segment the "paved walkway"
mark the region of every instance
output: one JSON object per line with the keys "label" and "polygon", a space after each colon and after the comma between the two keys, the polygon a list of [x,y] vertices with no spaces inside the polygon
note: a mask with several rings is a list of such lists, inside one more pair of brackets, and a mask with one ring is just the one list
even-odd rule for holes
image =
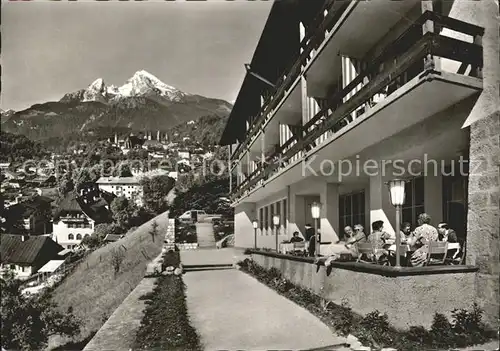
{"label": "paved walkway", "polygon": [[188,313],[192,324],[198,332],[205,350],[258,350],[283,349],[304,350],[340,344],[345,342],[345,338],[335,336],[327,326],[305,309],[286,299],[248,275],[236,269],[231,270],[188,272],[183,276],[186,287]]}
{"label": "paved walkway", "polygon": [[210,222],[199,222],[197,223],[196,224],[196,229],[197,241],[198,243],[200,248],[215,248],[215,239],[213,229],[213,224]]}
{"label": "paved walkway", "polygon": [[181,261],[184,266],[212,265],[220,265],[233,264],[238,262],[242,260],[246,257],[243,253],[244,250],[235,248],[211,249],[206,248],[206,249],[191,250],[181,251],[180,254]]}

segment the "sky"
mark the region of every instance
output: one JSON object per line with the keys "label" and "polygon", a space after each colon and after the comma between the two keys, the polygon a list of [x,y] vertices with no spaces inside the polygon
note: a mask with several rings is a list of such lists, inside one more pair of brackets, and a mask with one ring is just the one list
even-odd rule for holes
{"label": "sky", "polygon": [[245,73],[244,64],[250,61],[267,18],[272,1],[260,1],[156,2],[2,2],[1,20],[2,50],[2,81],[0,107],[4,109],[22,110],[34,104],[58,100],[66,93],[85,88],[97,78],[103,78],[107,85],[121,85],[137,71],[145,70],[156,76],[165,83],[186,92],[214,98],[221,98],[230,102],[235,101]]}

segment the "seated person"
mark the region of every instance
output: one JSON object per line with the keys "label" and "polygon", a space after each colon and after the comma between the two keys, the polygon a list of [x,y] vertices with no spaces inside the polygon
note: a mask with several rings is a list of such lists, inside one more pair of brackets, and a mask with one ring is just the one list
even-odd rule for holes
{"label": "seated person", "polygon": [[367,243],[368,241],[368,237],[365,233],[364,231],[364,227],[360,224],[356,224],[354,227],[354,235],[348,241],[345,246],[345,247],[351,251],[351,255],[354,257],[358,257],[358,252],[357,248],[355,244],[359,242],[363,243]]}
{"label": "seated person", "polygon": [[404,222],[401,227],[401,243],[407,243],[407,241],[411,236],[411,224],[408,222]]}
{"label": "seated person", "polygon": [[438,233],[438,237],[439,241],[446,241],[450,243],[456,243],[458,242],[458,238],[456,232],[452,229],[450,229],[448,224],[444,222],[442,222],[438,224],[438,229],[437,227]]}
{"label": "seated person", "polygon": [[364,229],[362,225],[358,224],[357,223],[354,227],[354,232],[353,236],[349,239],[347,240],[346,247],[352,247],[355,243],[360,242],[368,242],[368,236],[364,233]]}
{"label": "seated person", "polygon": [[411,265],[415,267],[424,265],[427,259],[428,247],[429,242],[434,241],[438,241],[439,235],[437,229],[430,225],[431,218],[427,213],[423,213],[418,216],[418,222],[419,226],[415,230],[412,238],[408,240],[410,245],[415,247],[416,249],[410,258]]}
{"label": "seated person", "polygon": [[304,241],[303,238],[302,239],[299,235],[299,232],[297,231],[296,230],[293,234],[292,238],[290,239],[290,243],[293,243],[300,242]]}
{"label": "seated person", "polygon": [[354,236],[354,234],[353,230],[350,226],[346,226],[344,229],[344,235],[346,243],[350,238]]}
{"label": "seated person", "polygon": [[[401,226],[400,235],[400,240],[401,244],[405,244],[407,241],[407,233],[409,236],[410,232],[410,227],[411,229],[410,223],[406,222]],[[387,241],[391,241],[390,245],[391,244],[395,244],[396,240],[396,236],[395,233],[391,233],[383,232],[382,237],[383,241],[387,243]]]}
{"label": "seated person", "polygon": [[385,240],[391,238],[390,234],[384,231],[383,227],[384,223],[381,219],[372,223],[372,232],[370,236],[368,238],[368,242],[372,243],[375,249],[382,249],[385,244]]}

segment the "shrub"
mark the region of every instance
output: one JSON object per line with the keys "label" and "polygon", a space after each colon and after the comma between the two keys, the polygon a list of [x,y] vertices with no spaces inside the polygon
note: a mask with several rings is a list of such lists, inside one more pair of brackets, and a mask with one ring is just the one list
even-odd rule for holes
{"label": "shrub", "polygon": [[338,313],[336,313],[337,317],[335,321],[335,327],[342,335],[346,336],[351,333],[353,325],[354,319],[354,315],[352,309],[348,304],[347,300],[343,299],[340,307]]}
{"label": "shrub", "polygon": [[435,313],[431,327],[430,332],[427,339],[432,339],[432,342],[437,346],[447,346],[452,344],[453,336],[452,326],[445,315],[439,313]]}
{"label": "shrub", "polygon": [[50,301],[50,296],[46,295],[39,297],[22,294],[21,287],[21,282],[15,278],[12,272],[8,271],[0,274],[1,305],[2,309],[1,318],[1,344],[2,348],[17,350],[37,350],[44,349],[47,345],[49,337],[53,335],[62,335],[72,337],[79,334],[81,325],[81,320],[77,319],[73,313],[72,308],[68,308],[65,314],[59,311],[54,303]]}
{"label": "shrub", "polygon": [[361,320],[360,325],[365,329],[369,331],[373,339],[376,343],[389,344],[393,341],[393,332],[391,329],[387,314],[383,314],[376,310],[369,313]]}
{"label": "shrub", "polygon": [[464,346],[472,344],[478,344],[486,341],[488,333],[484,324],[482,321],[482,309],[475,303],[474,303],[470,312],[465,309],[457,309],[452,311],[452,329],[455,335],[455,339],[457,342],[457,346]]}
{"label": "shrub", "polygon": [[425,344],[429,339],[429,332],[422,326],[411,326],[407,332],[406,331],[406,336],[408,339],[421,345]]}

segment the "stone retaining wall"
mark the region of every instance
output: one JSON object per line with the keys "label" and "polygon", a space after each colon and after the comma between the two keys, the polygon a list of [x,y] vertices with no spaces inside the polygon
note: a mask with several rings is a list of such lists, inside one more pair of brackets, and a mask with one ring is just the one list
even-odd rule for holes
{"label": "stone retaining wall", "polygon": [[486,321],[494,326],[499,327],[500,293],[499,294],[500,276],[500,206],[499,202],[500,192],[500,111],[471,125],[470,130],[470,161],[468,210],[467,219],[467,263],[480,267],[474,284],[479,305],[486,311]]}
{"label": "stone retaining wall", "polygon": [[334,267],[328,276],[325,267],[321,266],[318,273],[316,264],[257,254],[252,254],[252,259],[258,264],[267,269],[274,268],[278,269],[284,277],[295,284],[310,290],[326,299],[340,305],[345,298],[354,311],[362,315],[378,310],[383,313],[387,313],[390,321],[395,327],[405,329],[411,326],[419,326],[430,327],[435,312],[443,313],[449,317],[452,310],[458,308],[470,308],[475,300],[474,284],[476,277],[476,273],[455,273],[391,277],[374,274],[343,269]]}

